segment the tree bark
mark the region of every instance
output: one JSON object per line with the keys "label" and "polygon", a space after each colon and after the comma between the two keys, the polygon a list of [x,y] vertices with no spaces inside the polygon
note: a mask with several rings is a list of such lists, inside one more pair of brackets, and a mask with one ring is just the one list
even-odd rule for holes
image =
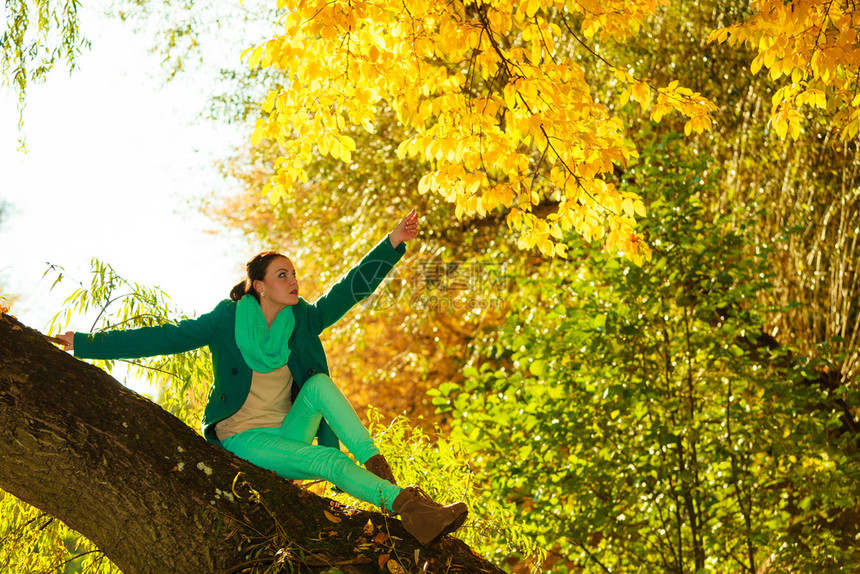
{"label": "tree bark", "polygon": [[462,542],[449,536],[430,549],[421,548],[396,520],[377,513],[351,510],[300,488],[213,445],[162,408],[126,388],[104,372],[54,347],[44,336],[3,313],[0,324],[0,488],[59,519],[94,542],[125,574],[156,572],[192,573],[261,571],[279,561],[284,571],[321,572],[337,567],[343,572],[379,572],[386,555],[409,572],[503,572],[475,554]]}

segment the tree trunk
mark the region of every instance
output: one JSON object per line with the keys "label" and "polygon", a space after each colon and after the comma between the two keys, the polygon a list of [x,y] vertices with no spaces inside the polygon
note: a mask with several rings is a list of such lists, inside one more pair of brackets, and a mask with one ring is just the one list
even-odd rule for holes
{"label": "tree trunk", "polygon": [[373,512],[351,511],[302,489],[211,444],[161,407],[125,388],[106,373],[54,347],[45,337],[4,314],[0,321],[0,488],[56,517],[94,542],[126,574],[153,572],[200,573],[260,571],[280,560],[284,571],[321,572],[337,567],[343,572],[378,572],[385,558],[399,562],[406,572],[425,571],[502,572],[475,554],[461,541],[448,537],[432,548],[422,549],[397,521]]}

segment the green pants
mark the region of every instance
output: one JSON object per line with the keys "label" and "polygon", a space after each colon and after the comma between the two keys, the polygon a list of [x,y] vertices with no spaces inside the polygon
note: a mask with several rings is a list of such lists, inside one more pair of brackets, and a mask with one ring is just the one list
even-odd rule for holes
{"label": "green pants", "polygon": [[238,456],[287,479],[325,479],[356,498],[392,511],[392,503],[402,489],[379,478],[354,462],[341,450],[311,444],[323,417],[352,454],[361,464],[380,452],[345,396],[336,386],[328,375],[318,373],[306,381],[280,427],[250,429],[234,435],[221,442],[224,448]]}

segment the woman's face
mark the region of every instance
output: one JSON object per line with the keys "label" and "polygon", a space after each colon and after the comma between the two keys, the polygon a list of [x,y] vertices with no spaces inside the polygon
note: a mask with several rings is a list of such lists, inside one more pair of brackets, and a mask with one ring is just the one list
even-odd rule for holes
{"label": "woman's face", "polygon": [[264,280],[254,282],[254,287],[261,296],[261,303],[263,299],[280,306],[289,306],[298,304],[298,283],[295,269],[291,261],[287,257],[280,256],[272,259],[266,271]]}

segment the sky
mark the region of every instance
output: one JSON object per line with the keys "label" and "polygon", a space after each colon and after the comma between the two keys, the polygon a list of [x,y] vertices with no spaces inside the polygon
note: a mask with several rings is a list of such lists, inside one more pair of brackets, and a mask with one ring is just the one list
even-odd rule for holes
{"label": "sky", "polygon": [[[24,120],[27,153],[20,152],[16,94],[0,85],[0,202],[5,203],[5,215],[0,224],[0,294],[16,294],[11,313],[27,325],[42,331],[76,285],[69,281],[51,291],[52,278],[41,277],[50,264],[64,267],[66,275],[89,285],[90,260],[95,257],[111,265],[126,279],[165,290],[180,310],[191,316],[211,310],[241,278],[245,262],[254,250],[238,232],[225,232],[195,207],[200,197],[229,193],[235,189],[219,175],[213,163],[249,137],[242,125],[219,125],[200,116],[207,103],[207,82],[198,74],[164,83],[158,56],[148,53],[152,40],[125,24],[88,10],[86,2],[81,13],[82,29],[93,45],[79,57],[77,71],[55,70],[43,85],[29,87]],[[69,330],[88,330],[93,319],[74,316]],[[238,53],[214,54],[213,58],[235,58],[234,62],[209,62],[212,68],[238,62]]]}

